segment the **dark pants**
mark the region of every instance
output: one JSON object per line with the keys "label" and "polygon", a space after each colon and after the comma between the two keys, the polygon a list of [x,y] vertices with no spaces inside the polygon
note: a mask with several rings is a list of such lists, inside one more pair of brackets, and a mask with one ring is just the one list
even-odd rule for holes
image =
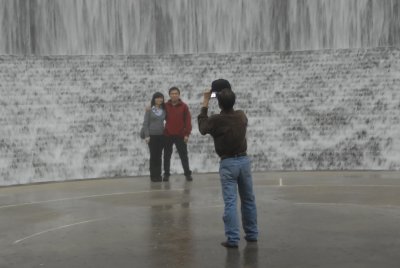
{"label": "dark pants", "polygon": [[187,145],[184,141],[183,137],[177,136],[165,136],[164,158],[164,174],[168,176],[170,175],[170,162],[173,150],[173,145],[174,143],[176,147],[181,160],[182,166],[184,170],[184,175],[186,176],[190,176],[192,172],[191,171],[189,167],[188,153],[187,149]]}
{"label": "dark pants", "polygon": [[150,135],[150,141],[148,144],[150,152],[150,178],[155,181],[161,181],[161,177],[162,155],[162,151],[164,147],[165,138],[164,135]]}

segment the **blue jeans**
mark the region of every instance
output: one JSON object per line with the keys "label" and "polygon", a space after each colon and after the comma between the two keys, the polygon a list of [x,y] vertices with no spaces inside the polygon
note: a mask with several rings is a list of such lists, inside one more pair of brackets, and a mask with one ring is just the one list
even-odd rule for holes
{"label": "blue jeans", "polygon": [[246,240],[256,240],[258,236],[257,219],[257,213],[255,201],[255,197],[253,191],[253,187],[251,171],[251,164],[249,159],[246,155],[241,157],[227,158],[221,161],[219,171],[221,182],[223,198],[225,205],[223,218],[226,238],[229,244],[237,245],[240,238],[240,232],[237,211],[237,188],[239,192],[241,203],[241,209],[242,223]]}

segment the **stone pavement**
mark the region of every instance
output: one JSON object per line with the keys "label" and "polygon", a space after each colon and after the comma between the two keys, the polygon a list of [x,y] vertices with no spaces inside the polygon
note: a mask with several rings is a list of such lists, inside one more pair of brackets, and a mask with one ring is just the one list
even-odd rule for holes
{"label": "stone pavement", "polygon": [[223,207],[219,182],[217,174],[194,174],[194,182],[186,182],[181,175],[172,176],[170,183],[153,183],[146,177],[115,178],[26,185],[0,188],[0,267],[14,268],[33,267],[176,267],[332,267],[386,267],[400,267],[400,227],[400,172],[375,172],[353,171],[354,172],[275,172],[253,173],[260,233],[259,243],[249,244],[242,238],[237,249],[226,249],[219,244],[224,238],[222,217]]}

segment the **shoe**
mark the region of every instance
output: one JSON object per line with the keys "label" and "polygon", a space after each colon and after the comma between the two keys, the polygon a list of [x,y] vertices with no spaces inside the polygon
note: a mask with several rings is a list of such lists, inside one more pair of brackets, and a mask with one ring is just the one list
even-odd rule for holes
{"label": "shoe", "polygon": [[193,181],[193,177],[191,175],[187,175],[189,176],[186,176],[186,181]]}
{"label": "shoe", "polygon": [[245,238],[246,241],[252,243],[258,242],[258,240],[256,239],[249,239]]}
{"label": "shoe", "polygon": [[167,182],[169,181],[169,177],[171,176],[168,175],[164,175],[162,179],[162,181]]}
{"label": "shoe", "polygon": [[236,244],[231,244],[226,241],[225,242],[221,242],[221,245],[227,248],[238,248],[238,245]]}

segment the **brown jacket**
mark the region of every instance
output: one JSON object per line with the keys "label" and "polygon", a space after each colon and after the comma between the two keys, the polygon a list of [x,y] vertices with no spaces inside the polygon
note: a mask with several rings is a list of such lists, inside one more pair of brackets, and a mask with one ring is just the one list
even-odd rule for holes
{"label": "brown jacket", "polygon": [[199,130],[202,135],[210,134],[213,138],[216,152],[221,158],[224,158],[246,153],[247,149],[246,135],[247,123],[248,121],[246,116],[243,111],[239,110],[236,111],[232,109],[227,111],[221,111],[221,113],[208,117],[208,108],[203,107],[199,116],[198,119]]}

